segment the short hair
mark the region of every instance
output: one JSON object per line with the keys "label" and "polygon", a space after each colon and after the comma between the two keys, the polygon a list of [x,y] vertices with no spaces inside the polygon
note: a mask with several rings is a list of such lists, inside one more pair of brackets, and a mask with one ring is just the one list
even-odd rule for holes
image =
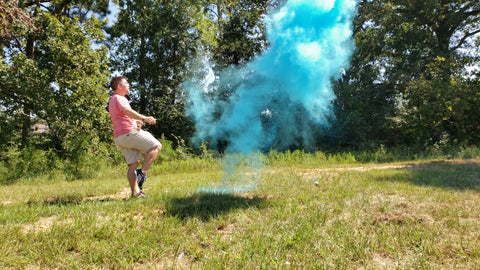
{"label": "short hair", "polygon": [[112,79],[110,83],[110,86],[113,91],[115,91],[118,86],[123,79],[127,80],[125,76],[118,76],[113,78]]}

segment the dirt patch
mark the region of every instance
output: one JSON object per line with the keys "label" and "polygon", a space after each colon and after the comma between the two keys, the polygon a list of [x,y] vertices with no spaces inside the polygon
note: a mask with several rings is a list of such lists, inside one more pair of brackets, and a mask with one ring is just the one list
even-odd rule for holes
{"label": "dirt patch", "polygon": [[315,168],[309,169],[308,168],[307,173],[323,172],[342,171],[366,171],[376,169],[392,169],[405,168],[414,166],[415,165],[408,164],[404,164],[402,165],[379,165],[367,166],[349,167],[345,167],[325,168]]}
{"label": "dirt patch", "polygon": [[217,234],[218,232],[221,236],[221,240],[225,242],[231,242],[232,240],[231,234],[236,228],[236,226],[232,223],[228,223],[230,224],[221,224],[217,226]]}
{"label": "dirt patch", "polygon": [[253,195],[249,193],[245,193],[247,194],[238,194],[238,196],[239,196],[246,199],[251,200],[259,199],[260,200],[269,200],[277,198],[279,196],[271,195]]}
{"label": "dirt patch", "polygon": [[[353,167],[341,167],[319,168],[314,168],[304,169],[303,172],[299,172],[300,176],[309,179],[316,178],[319,174],[330,177],[339,177],[342,172],[354,171],[358,171],[362,172],[372,170],[400,169],[413,169],[429,168],[431,169],[440,168],[445,165],[475,165],[480,166],[480,160],[441,160],[439,161],[435,161],[419,163],[397,164],[384,165],[380,165],[372,164]],[[480,183],[480,178],[476,175],[471,175],[469,176],[473,183]]]}
{"label": "dirt patch", "polygon": [[353,167],[344,167],[322,168],[316,168],[306,169],[307,173],[323,172],[342,171],[362,171],[388,169],[416,168],[429,167],[435,167],[443,165],[480,165],[480,160],[441,160],[439,161],[435,161],[420,163],[399,164],[383,165],[368,165]]}
{"label": "dirt patch", "polygon": [[56,216],[52,216],[50,217],[42,218],[33,224],[30,224],[23,226],[22,230],[25,234],[31,231],[35,232],[44,231],[48,230],[52,225],[57,218]]}
{"label": "dirt patch", "polygon": [[183,252],[178,253],[180,254],[172,255],[166,255],[161,261],[147,264],[143,265],[135,265],[134,269],[192,269],[194,265],[195,261],[191,256]]}
{"label": "dirt patch", "polygon": [[4,201],[0,204],[3,206],[4,205],[8,205],[13,204],[13,201]]}
{"label": "dirt patch", "polygon": [[380,212],[375,215],[374,224],[383,224],[387,223],[400,225],[405,224],[432,224],[436,221],[428,214],[428,210],[432,207],[424,203],[417,203],[401,194],[390,193],[392,194],[379,194],[372,196],[370,201],[373,209],[384,207],[392,210],[384,212]]}
{"label": "dirt patch", "polygon": [[[33,233],[48,231],[58,219],[58,217],[56,216],[51,216],[49,217],[44,217],[39,219],[39,220],[32,224],[28,224],[23,226],[22,228],[22,232],[26,234],[30,232],[35,232]],[[73,223],[75,221],[72,219],[68,219],[60,222],[62,226],[65,225]]]}
{"label": "dirt patch", "polygon": [[429,216],[425,214],[412,213],[408,212],[400,211],[390,211],[392,212],[381,213],[375,217],[374,224],[382,224],[387,223],[399,225],[408,224],[412,224],[412,223],[416,224],[433,223],[433,219]]}
{"label": "dirt patch", "polygon": [[[26,233],[33,232],[39,232],[48,231],[59,218],[56,216],[51,216],[49,217],[45,217],[41,218],[33,224],[27,224],[22,227],[22,232]],[[83,199],[83,201],[103,200],[114,199],[112,200],[126,199],[130,198],[130,188],[127,187],[114,194],[95,196],[88,197]],[[75,221],[68,219],[66,220],[58,221],[60,224],[65,225],[70,224]],[[2,203],[2,205],[8,204],[12,204],[14,202],[8,201]],[[100,221],[104,220],[108,220],[108,217],[99,217]],[[46,201],[48,202],[55,199],[53,198],[48,198]],[[139,215],[134,218],[143,219]]]}
{"label": "dirt patch", "polygon": [[223,234],[228,234],[232,232],[235,228],[235,225],[232,223],[228,223],[230,224],[221,224],[217,226],[217,232]]}
{"label": "dirt patch", "polygon": [[371,204],[376,206],[389,205],[390,205],[403,208],[409,208],[413,205],[408,204],[408,200],[404,195],[400,194],[392,193],[389,193],[385,194],[376,194],[372,195],[369,199]]}
{"label": "dirt patch", "polygon": [[384,254],[382,254],[374,253],[372,256],[372,264],[374,269],[395,269],[398,267],[398,263],[396,263],[393,259],[388,256]]}
{"label": "dirt patch", "polygon": [[301,177],[309,179],[315,178],[319,176],[319,175],[326,176],[328,179],[340,177],[341,172],[350,171],[361,171],[361,172],[375,169],[379,170],[386,169],[394,169],[407,168],[413,165],[402,164],[404,165],[384,165],[380,166],[376,165],[369,166],[347,167],[322,168],[311,168],[299,173]]}
{"label": "dirt patch", "polygon": [[[44,203],[52,204],[61,203],[78,203],[87,201],[91,201],[98,200],[96,201],[112,200],[116,200],[129,199],[131,196],[131,191],[129,187],[126,187],[113,194],[100,195],[96,196],[91,196],[84,198],[79,194],[70,194],[64,195],[62,194],[44,199]],[[0,202],[0,206],[7,206],[16,204],[21,203],[18,201],[6,200]],[[35,202],[34,200],[29,202]]]}
{"label": "dirt patch", "polygon": [[127,199],[131,197],[131,190],[129,187],[125,187],[118,192],[114,194],[101,195],[97,196],[91,196],[83,199],[83,201],[87,201],[98,200],[100,201],[105,200],[112,199],[114,200]]}

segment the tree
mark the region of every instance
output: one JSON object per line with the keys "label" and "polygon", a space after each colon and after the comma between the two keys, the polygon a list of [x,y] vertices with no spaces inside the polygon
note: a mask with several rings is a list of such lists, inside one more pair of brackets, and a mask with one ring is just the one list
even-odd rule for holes
{"label": "tree", "polygon": [[27,29],[33,29],[33,22],[28,13],[17,6],[17,3],[14,1],[9,1],[5,2],[2,0],[0,0],[0,14],[3,14],[0,18],[0,38],[2,38],[2,46],[8,45],[8,42],[4,42],[12,38],[12,33],[14,30],[14,28],[21,29],[24,31]]}
{"label": "tree", "polygon": [[109,29],[112,66],[112,71],[126,75],[132,86],[132,103],[142,113],[155,116],[160,124],[148,128],[158,136],[163,134],[169,139],[175,141],[177,136],[187,140],[193,134],[193,125],[185,115],[183,110],[185,96],[182,92],[180,87],[186,76],[190,62],[200,45],[199,38],[200,33],[195,24],[202,25],[201,7],[196,1],[182,0],[172,1],[162,0],[144,1],[119,1],[120,12],[116,23]]}
{"label": "tree", "polygon": [[217,19],[219,31],[217,37],[217,47],[212,50],[213,59],[217,66],[221,69],[231,65],[243,65],[256,55],[266,49],[268,45],[265,35],[265,24],[263,20],[268,12],[279,5],[279,1],[265,0],[239,0],[235,1],[217,1],[216,5],[217,13]]}
{"label": "tree", "polygon": [[[440,1],[434,0],[420,1],[399,0],[395,1],[365,0],[360,2],[358,15],[355,22],[355,37],[357,48],[352,67],[337,94],[339,98],[339,108],[347,108],[342,111],[347,120],[358,119],[357,128],[364,133],[362,140],[375,139],[385,143],[414,142],[424,145],[434,143],[447,134],[453,139],[461,138],[465,141],[468,133],[475,134],[479,131],[464,128],[458,125],[458,116],[464,113],[479,114],[475,109],[467,110],[460,109],[460,95],[469,100],[469,104],[474,104],[476,94],[464,73],[466,64],[477,65],[479,52],[473,52],[474,40],[480,32],[480,5],[478,1]],[[475,127],[474,123],[465,123],[461,125]],[[368,109],[366,111],[356,110],[355,106]],[[380,127],[381,133],[375,132],[375,127]],[[465,54],[468,49],[471,54]],[[471,120],[476,118],[464,117]]]}
{"label": "tree", "polygon": [[[231,96],[235,94],[242,83],[241,79],[234,75],[238,73],[238,69],[245,65],[257,55],[261,53],[268,48],[268,43],[266,37],[266,26],[264,20],[268,12],[273,10],[283,1],[261,0],[217,0],[213,1],[204,1],[206,13],[210,15],[210,20],[216,23],[216,30],[213,41],[208,45],[206,53],[206,59],[216,78],[215,82],[209,86],[211,89],[205,93],[206,97],[214,106],[211,113],[211,120],[214,122],[222,117],[229,102]],[[225,150],[229,143],[228,138],[230,134],[224,134],[224,138],[203,138],[201,139],[209,140],[212,146],[221,152]]]}
{"label": "tree", "polygon": [[[100,28],[104,25],[95,15],[89,16],[84,15],[108,2],[76,1],[20,1],[18,5],[23,15],[28,13],[34,27],[18,27],[16,19],[7,26],[9,37],[2,42],[2,53],[0,57],[0,115],[10,123],[23,122],[22,128],[18,125],[10,125],[7,131],[11,140],[1,143],[17,145],[21,142],[23,146],[44,147],[52,149],[60,156],[73,159],[78,158],[85,150],[99,147],[95,143],[108,138],[108,116],[104,108],[109,93],[104,89],[109,77],[107,64],[104,60],[107,54],[105,46],[93,50],[92,44],[104,38]],[[30,131],[31,125],[37,122],[48,125],[49,131],[41,141]],[[22,139],[15,137],[20,127]],[[27,22],[24,26],[31,26]]]}

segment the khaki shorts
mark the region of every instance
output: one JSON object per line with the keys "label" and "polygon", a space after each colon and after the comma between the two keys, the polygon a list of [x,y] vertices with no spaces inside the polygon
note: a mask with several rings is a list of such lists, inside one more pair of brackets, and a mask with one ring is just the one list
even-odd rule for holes
{"label": "khaki shorts", "polygon": [[144,153],[151,149],[161,145],[161,143],[156,139],[148,132],[140,129],[136,129],[126,134],[120,135],[114,138],[114,141],[117,147],[123,154],[128,165],[142,160],[142,153]]}

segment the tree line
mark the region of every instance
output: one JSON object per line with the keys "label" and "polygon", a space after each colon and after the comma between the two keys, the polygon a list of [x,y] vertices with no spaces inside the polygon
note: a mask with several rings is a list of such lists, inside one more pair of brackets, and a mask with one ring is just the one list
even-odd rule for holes
{"label": "tree line", "polygon": [[[108,82],[114,74],[127,75],[134,91],[130,98],[133,105],[141,113],[155,116],[160,124],[147,128],[158,137],[163,136],[174,142],[190,142],[196,126],[184,111],[189,98],[182,89],[182,83],[201,69],[202,59],[208,59],[216,73],[232,65],[241,66],[270,46],[265,36],[265,16],[282,6],[286,0],[111,0],[34,0],[12,1],[0,0],[0,122],[0,153],[5,153],[9,149],[38,149],[64,159],[79,159],[86,153],[103,153],[105,147],[112,144],[109,116],[105,108],[109,99]],[[441,142],[475,145],[480,142],[480,87],[479,83],[480,31],[480,2],[465,0],[360,0],[353,24],[353,36],[356,47],[351,64],[342,78],[334,83],[336,120],[328,133],[322,132],[317,143],[319,148],[360,148],[383,145],[392,146],[411,145],[422,148]],[[48,128],[42,134],[31,129],[36,123]],[[109,21],[113,4],[118,12],[114,21]],[[8,157],[0,154],[0,159],[5,161]]]}

